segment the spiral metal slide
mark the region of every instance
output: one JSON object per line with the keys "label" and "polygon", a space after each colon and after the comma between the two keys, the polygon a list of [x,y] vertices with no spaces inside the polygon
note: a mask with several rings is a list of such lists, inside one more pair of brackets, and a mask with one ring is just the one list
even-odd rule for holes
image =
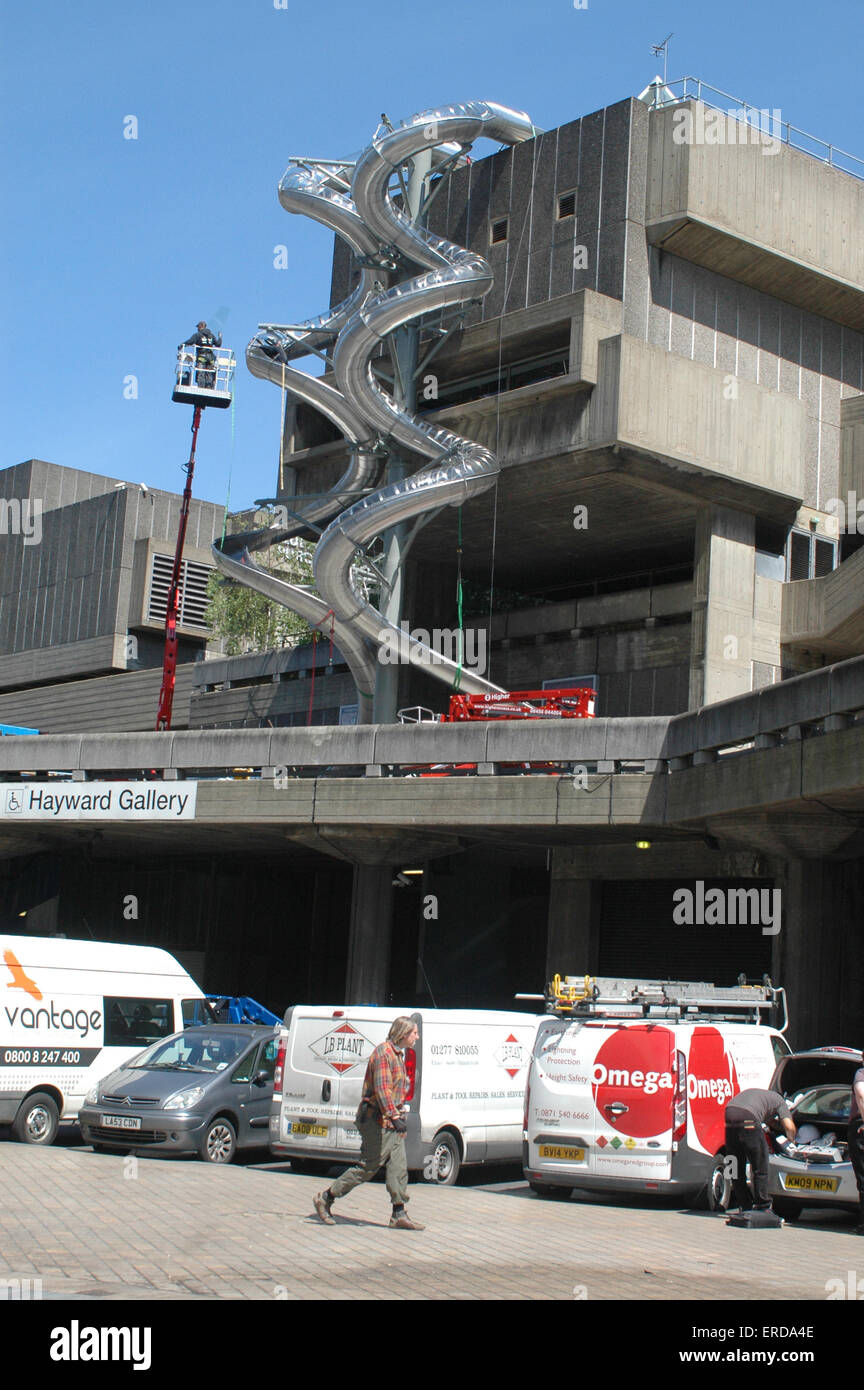
{"label": "spiral metal slide", "polygon": [[[343,237],[357,257],[361,277],[351,294],[327,314],[288,328],[271,327],[255,336],[245,355],[250,372],[287,390],[328,417],[343,434],[351,449],[347,469],[328,494],[298,507],[296,524],[227,536],[213,545],[214,562],[222,573],[289,607],[313,624],[333,621],[333,636],[359,688],[359,723],[370,722],[378,651],[386,643],[390,652],[470,694],[501,693],[500,688],[434,650],[385,618],[365,597],[352,571],[358,552],[388,528],[446,505],[459,506],[492,486],[498,471],[497,459],[486,449],[447,430],[424,423],[403,408],[379,386],[370,364],[381,339],[419,316],[483,297],[493,285],[492,269],[483,257],[453,244],[412,223],[389,196],[393,174],[423,151],[431,149],[433,167],[454,161],[477,139],[485,136],[508,145],[526,140],[538,133],[527,115],[492,103],[474,102],[423,111],[396,129],[381,129],[355,162],[292,159],[278,192],[285,210],[310,216]],[[314,588],[287,583],[255,565],[251,554],[298,534],[307,523],[327,525],[315,549]],[[414,475],[374,491],[391,445],[410,450],[426,461]],[[292,365],[297,358],[329,350],[336,386]],[[382,290],[380,278],[397,263],[420,267],[426,272]]]}

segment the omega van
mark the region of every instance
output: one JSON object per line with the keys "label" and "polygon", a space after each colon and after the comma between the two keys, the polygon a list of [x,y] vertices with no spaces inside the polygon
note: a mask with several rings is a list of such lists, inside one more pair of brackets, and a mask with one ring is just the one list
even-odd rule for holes
{"label": "omega van", "polygon": [[778,1062],[790,1052],[781,1030],[762,1020],[778,1007],[784,993],[770,986],[719,988],[708,984],[604,979],[560,982],[558,976],[550,988],[552,1014],[539,1023],[526,1092],[523,1165],[530,1187],[541,1196],[567,1196],[572,1189],[645,1192],[680,1191],[683,1199],[705,1197],[711,1210],[728,1206],[731,1184],[724,1158],[725,1106],[734,1094],[751,1087],[768,1087]]}
{"label": "omega van", "polygon": [[525,1080],[538,1017],[522,1012],[296,1005],[286,1012],[277,1061],[269,1139],[274,1155],[288,1157],[299,1172],[321,1161],[354,1163],[360,1152],[360,1136],[355,1123],[367,1061],[374,1048],[385,1040],[392,1022],[398,1015],[410,1015],[420,1031],[416,1047],[405,1052],[409,1081],[406,1146],[409,1171],[420,1173],[428,1181],[452,1185],[464,1165],[520,1159]]}
{"label": "omega van", "polygon": [[0,935],[0,1124],[11,1124],[16,1137],[23,1142],[47,1145],[54,1142],[60,1121],[74,1121],[86,1094],[101,1078],[157,1040],[178,1031],[207,1005],[201,990],[170,953],[154,947],[52,938]]}

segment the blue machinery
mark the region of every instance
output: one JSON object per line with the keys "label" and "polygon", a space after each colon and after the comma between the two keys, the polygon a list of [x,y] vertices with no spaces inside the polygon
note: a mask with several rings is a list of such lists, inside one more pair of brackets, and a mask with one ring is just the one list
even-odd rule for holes
{"label": "blue machinery", "polygon": [[[343,433],[351,451],[347,469],[328,494],[299,504],[294,526],[265,528],[215,541],[213,558],[220,571],[296,611],[314,625],[333,620],[333,637],[347,661],[358,688],[360,723],[372,720],[378,649],[386,642],[400,657],[470,694],[501,693],[499,688],[412,637],[399,623],[399,611],[380,612],[367,597],[354,569],[356,557],[377,537],[413,520],[415,529],[441,506],[458,506],[494,485],[499,463],[488,450],[445,429],[421,422],[412,412],[418,358],[399,344],[398,333],[427,314],[457,309],[488,294],[494,277],[486,259],[432,234],[422,224],[424,212],[438,185],[429,181],[462,163],[473,142],[484,136],[508,145],[528,140],[538,133],[527,115],[492,103],[472,102],[419,113],[394,130],[386,120],[356,161],[293,158],[279,185],[279,199],[286,212],[307,214],[342,237],[354,253],[360,274],[354,291],[325,315],[296,325],[262,325],[245,352],[248,369],[324,413]],[[307,526],[323,530],[314,555],[315,588],[290,584],[255,566],[251,554],[296,535]],[[390,338],[395,382],[394,396],[384,391],[372,367],[373,357],[383,338]],[[391,482],[380,486],[387,458],[404,449],[424,463],[408,477],[391,468]],[[293,364],[310,353],[325,358],[329,379],[313,378]],[[395,593],[397,567],[382,577],[385,600]],[[400,193],[405,212],[393,200]]]}

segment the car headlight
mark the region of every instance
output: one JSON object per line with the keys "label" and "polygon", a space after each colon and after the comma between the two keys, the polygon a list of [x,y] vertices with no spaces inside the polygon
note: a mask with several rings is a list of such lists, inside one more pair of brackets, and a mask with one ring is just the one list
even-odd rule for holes
{"label": "car headlight", "polygon": [[99,1098],[99,1088],[98,1084],[88,1091],[85,1097],[85,1105],[97,1105]]}
{"label": "car headlight", "polygon": [[200,1099],[204,1095],[203,1087],[193,1087],[176,1094],[164,1103],[163,1110],[184,1110],[192,1108]]}

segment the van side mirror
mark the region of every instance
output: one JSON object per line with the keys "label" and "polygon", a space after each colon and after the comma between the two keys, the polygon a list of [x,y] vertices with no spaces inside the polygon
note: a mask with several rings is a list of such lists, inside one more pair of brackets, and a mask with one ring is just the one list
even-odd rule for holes
{"label": "van side mirror", "polygon": [[261,1069],[256,1072],[252,1080],[252,1084],[259,1087],[264,1085],[272,1080],[271,1074],[265,1069]]}

